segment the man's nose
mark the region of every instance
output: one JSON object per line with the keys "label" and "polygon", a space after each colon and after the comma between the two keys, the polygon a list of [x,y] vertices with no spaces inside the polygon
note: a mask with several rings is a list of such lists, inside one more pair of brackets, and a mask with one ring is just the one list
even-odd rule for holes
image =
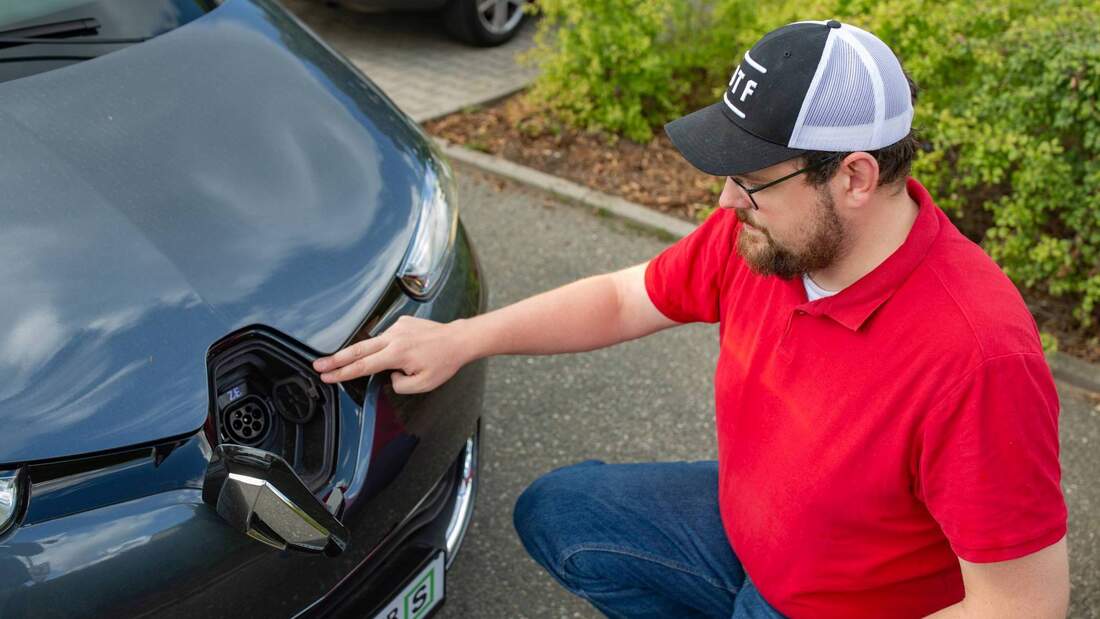
{"label": "man's nose", "polygon": [[750,198],[739,186],[727,177],[722,191],[719,198],[718,204],[720,208],[745,208],[752,209],[752,204]]}

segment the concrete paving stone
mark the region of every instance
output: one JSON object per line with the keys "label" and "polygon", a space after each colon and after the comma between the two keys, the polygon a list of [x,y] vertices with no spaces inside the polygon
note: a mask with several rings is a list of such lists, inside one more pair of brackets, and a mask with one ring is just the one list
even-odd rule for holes
{"label": "concrete paving stone", "polygon": [[328,4],[320,0],[286,0],[285,4],[310,27],[346,56],[417,122],[423,122],[520,89],[532,81],[537,72],[533,67],[521,66],[516,61],[516,54],[533,46],[534,24],[527,23],[516,38],[504,45],[492,48],[471,47],[451,39],[434,15],[427,13],[366,13]]}

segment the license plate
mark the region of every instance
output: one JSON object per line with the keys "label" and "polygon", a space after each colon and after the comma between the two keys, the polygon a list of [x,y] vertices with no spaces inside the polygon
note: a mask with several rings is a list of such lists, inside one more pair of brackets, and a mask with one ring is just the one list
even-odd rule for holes
{"label": "license plate", "polygon": [[435,557],[424,569],[412,579],[409,583],[381,612],[375,615],[374,619],[422,619],[443,600],[445,574],[444,553],[440,552]]}

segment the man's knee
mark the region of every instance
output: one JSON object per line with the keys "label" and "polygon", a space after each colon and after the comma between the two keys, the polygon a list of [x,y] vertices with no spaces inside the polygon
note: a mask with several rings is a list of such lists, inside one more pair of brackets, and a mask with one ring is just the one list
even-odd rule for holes
{"label": "man's knee", "polygon": [[535,560],[546,567],[554,569],[560,550],[567,546],[570,538],[576,537],[574,529],[579,524],[577,516],[586,509],[585,499],[591,491],[592,480],[585,469],[604,464],[599,461],[590,460],[551,471],[532,482],[517,499],[513,512],[513,524],[522,543]]}
{"label": "man's knee", "polygon": [[546,493],[554,491],[545,489],[546,483],[544,477],[540,477],[530,484],[521,494],[516,501],[513,511],[513,523],[519,537],[525,546],[530,546],[530,541],[534,539],[543,524],[535,520],[542,511],[540,505],[551,502],[546,500]]}

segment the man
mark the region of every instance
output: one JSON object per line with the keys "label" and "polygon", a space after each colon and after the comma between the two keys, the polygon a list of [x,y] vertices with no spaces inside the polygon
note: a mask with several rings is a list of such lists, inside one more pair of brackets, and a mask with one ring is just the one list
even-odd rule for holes
{"label": "man", "polygon": [[409,393],[433,389],[471,359],[497,354],[545,354],[591,350],[691,321],[720,322],[721,349],[715,379],[719,460],[715,463],[581,464],[553,471],[533,483],[516,503],[515,524],[527,551],[563,585],[610,617],[1064,617],[1068,601],[1066,510],[1059,484],[1057,396],[1033,320],[1015,288],[980,248],[963,237],[908,171],[915,150],[911,87],[891,49],[866,31],[830,21],[793,23],[768,34],[743,55],[722,100],[665,127],[677,148],[703,172],[728,177],[716,211],[702,226],[646,264],[583,280],[472,319],[445,325],[407,318],[375,339],[359,343],[315,363],[327,383],[392,369],[394,390]]}

